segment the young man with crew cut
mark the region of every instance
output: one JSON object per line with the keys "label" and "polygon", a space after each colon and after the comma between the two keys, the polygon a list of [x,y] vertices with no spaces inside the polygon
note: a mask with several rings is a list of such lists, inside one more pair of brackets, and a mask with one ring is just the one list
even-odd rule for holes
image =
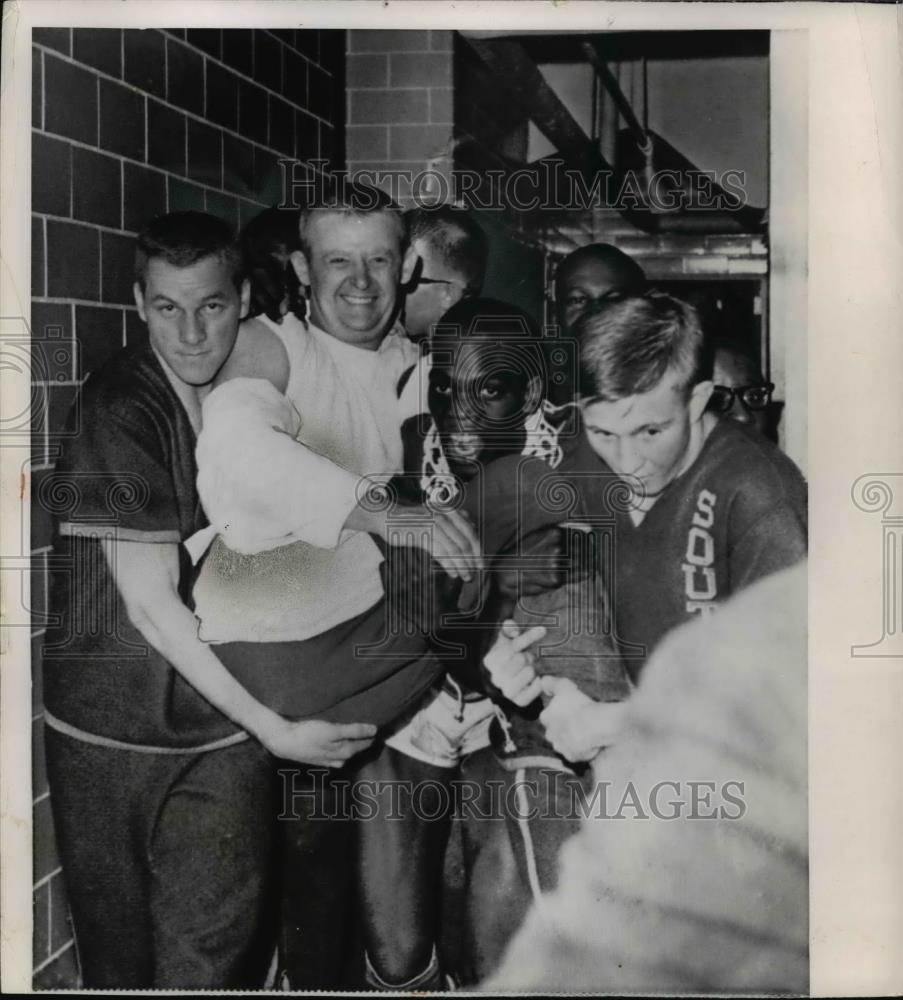
{"label": "young man with crew cut", "polygon": [[196,988],[223,989],[259,986],[263,973],[255,964],[254,943],[262,922],[272,845],[273,771],[271,755],[314,763],[349,755],[369,741],[370,727],[343,727],[321,722],[292,723],[256,700],[229,674],[210,647],[200,641],[189,597],[193,576],[181,544],[204,524],[195,484],[194,452],[203,399],[232,350],[250,297],[240,252],[228,224],[208,215],[186,211],[157,218],[138,236],[134,296],[149,339],[121,351],[86,380],[71,420],[82,419],[64,448],[53,478],[72,500],[57,524],[52,609],[58,623],[47,632],[43,659],[47,765],[55,824],[85,987],[96,989]]}
{"label": "young man with crew cut", "polygon": [[[633,648],[624,658],[634,681],[639,680],[646,660],[673,627],[716,611],[723,601],[755,581],[799,562],[807,552],[806,482],[793,462],[755,429],[708,409],[713,388],[711,344],[705,340],[695,309],[680,300],[656,291],[602,304],[586,313],[573,328],[580,345],[580,404],[584,430],[578,447],[562,462],[561,471],[575,473],[575,482],[593,482],[586,472],[611,469],[623,482],[629,501],[616,511],[614,550],[607,576],[618,638]],[[566,681],[544,680],[546,735],[555,747],[571,760],[591,760],[616,737],[620,707],[595,704]],[[600,503],[588,492],[582,499],[590,512]],[[523,687],[532,680],[528,670],[517,682]]]}

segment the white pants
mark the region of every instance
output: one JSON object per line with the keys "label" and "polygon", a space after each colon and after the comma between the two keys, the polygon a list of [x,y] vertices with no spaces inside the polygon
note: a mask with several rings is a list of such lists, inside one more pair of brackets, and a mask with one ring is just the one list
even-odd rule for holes
{"label": "white pants", "polygon": [[[495,712],[494,703],[487,697],[466,701],[459,687],[457,696],[443,686],[430,689],[412,713],[402,719],[384,743],[409,756],[439,767],[454,768],[467,755],[489,746],[489,727]],[[451,679],[447,678],[445,683],[458,687]]]}

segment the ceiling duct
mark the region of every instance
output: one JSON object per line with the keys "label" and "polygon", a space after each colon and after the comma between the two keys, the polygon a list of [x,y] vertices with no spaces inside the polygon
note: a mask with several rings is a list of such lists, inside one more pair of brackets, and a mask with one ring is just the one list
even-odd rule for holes
{"label": "ceiling duct", "polygon": [[545,80],[536,63],[520,41],[510,37],[465,37],[468,43],[498,80],[518,107],[556,148],[555,156],[530,164],[543,205],[555,204],[552,193],[562,190],[560,171],[580,173],[587,190],[592,190],[600,173],[612,177],[615,183],[605,189],[616,194],[611,204],[626,220],[647,233],[758,234],[766,229],[766,210],[746,206],[737,195],[726,190],[665,140],[641,123],[604,58],[597,39],[587,35],[567,40],[577,42],[578,57],[591,65],[626,125],[617,132],[615,163],[611,165],[603,156],[598,142],[587,135]]}

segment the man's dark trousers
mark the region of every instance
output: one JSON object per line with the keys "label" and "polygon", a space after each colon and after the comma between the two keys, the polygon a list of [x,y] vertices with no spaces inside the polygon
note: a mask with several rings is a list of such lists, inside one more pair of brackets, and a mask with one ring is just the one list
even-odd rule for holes
{"label": "man's dark trousers", "polygon": [[260,988],[265,977],[269,870],[273,858],[274,774],[272,758],[253,739],[204,753],[166,754],[116,749],[79,741],[45,726],[48,769],[56,831],[72,913],[84,988]]}

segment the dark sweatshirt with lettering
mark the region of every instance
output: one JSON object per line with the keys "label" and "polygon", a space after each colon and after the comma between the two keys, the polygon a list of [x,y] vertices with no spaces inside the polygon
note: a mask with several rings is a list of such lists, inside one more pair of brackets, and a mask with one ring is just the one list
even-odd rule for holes
{"label": "dark sweatshirt with lettering", "polygon": [[[777,447],[754,430],[729,419],[720,419],[708,436],[694,464],[668,486],[638,525],[633,524],[625,504],[613,511],[613,543],[602,575],[607,579],[617,636],[632,678],[636,680],[645,661],[666,634],[677,625],[713,611],[723,600],[760,578],[797,563],[807,552],[806,484],[798,468]],[[607,468],[584,440],[566,459],[560,471],[582,472],[584,505],[591,511],[600,504],[590,493],[596,478],[586,475],[588,470]]]}

